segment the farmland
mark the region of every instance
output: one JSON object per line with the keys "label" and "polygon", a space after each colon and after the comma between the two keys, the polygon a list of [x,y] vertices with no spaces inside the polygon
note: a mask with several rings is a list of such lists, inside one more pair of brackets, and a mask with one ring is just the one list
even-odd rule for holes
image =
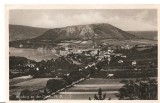
{"label": "farmland", "polygon": [[16,83],[12,84],[14,83],[10,83],[10,88],[12,85],[13,89],[10,90],[10,95],[15,94],[15,95],[19,95],[21,91],[25,89],[33,90],[37,89],[35,90],[41,89],[45,87],[48,80],[52,78],[35,78],[37,79],[32,79],[23,81],[18,83]]}
{"label": "farmland", "polygon": [[[118,99],[115,94],[118,93],[118,89],[124,85],[125,84],[120,83],[121,79],[111,79],[95,78],[89,78],[91,79],[87,79],[87,80],[75,85],[72,87],[61,92],[57,95],[56,96],[52,96],[48,99],[56,98],[55,99],[79,99],[86,100],[90,97],[93,98],[95,93],[96,95],[97,93],[99,88],[100,88],[104,91],[102,92],[107,94],[107,97],[111,97],[113,99]],[[62,98],[57,98],[58,97],[64,97]]]}
{"label": "farmland", "polygon": [[69,99],[74,100],[72,99],[77,100],[77,99],[84,100],[88,100],[90,96],[93,100],[94,95],[98,93],[98,89],[100,88],[102,89],[102,93],[106,93],[107,99],[110,97],[113,99],[111,100],[116,100],[120,99],[116,96],[119,92],[118,90],[123,86],[124,86],[124,84],[120,82],[123,80],[136,80],[136,78],[129,78],[113,79],[96,78],[92,78],[88,79],[78,84],[77,84],[70,88],[65,90],[66,91],[63,91],[56,95],[51,96],[49,99],[49,100],[52,99],[66,99],[71,100]]}

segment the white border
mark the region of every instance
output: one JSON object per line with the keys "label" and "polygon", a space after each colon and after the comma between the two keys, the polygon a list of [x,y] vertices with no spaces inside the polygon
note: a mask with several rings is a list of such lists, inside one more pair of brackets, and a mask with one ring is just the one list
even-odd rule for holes
{"label": "white border", "polygon": [[[111,8],[118,9],[123,9],[127,7],[129,9],[143,9],[147,8],[148,10],[148,8],[153,9],[158,9],[160,6],[160,5],[118,5],[120,6],[116,5],[83,5],[83,7],[78,5],[53,5],[55,6],[51,5],[47,5],[46,4],[45,9],[53,8],[53,7],[57,9],[62,9],[66,8],[70,9],[75,8],[89,8],[100,9],[104,8],[107,9]],[[34,8],[38,9],[42,8],[40,6],[42,5],[30,5],[32,6],[24,5],[7,5],[7,8],[18,8],[16,7],[20,8],[24,8],[24,7],[29,9],[34,7]],[[8,47],[8,39],[7,41],[8,35],[7,37],[6,35],[7,31],[7,29],[5,35],[5,36],[3,36],[0,40],[2,42],[1,44],[2,46],[0,47],[5,48],[7,45]],[[113,100],[111,101],[100,101],[103,102],[112,102],[116,103],[114,102],[120,103],[120,102],[124,103],[133,102],[139,102],[137,101],[119,101]],[[2,67],[0,68],[4,69],[3,68],[7,69],[8,68],[8,59],[6,59],[6,67],[4,66],[3,65],[5,65],[4,60],[2,59],[1,63],[3,64]],[[56,100],[52,101],[53,102],[63,103],[64,101],[64,100]],[[85,101],[75,100],[73,101],[65,101],[66,102],[83,102]],[[5,24],[5,23],[3,22],[8,19],[6,17],[4,21],[4,16],[3,14],[2,16],[2,20],[3,24]],[[4,77],[5,71],[3,71],[3,69],[0,73],[2,73],[1,76]],[[5,58],[4,51],[0,52],[2,53],[3,52],[2,56],[0,57],[3,58]],[[3,80],[2,83],[4,83],[6,80],[6,86],[7,84],[8,85],[7,79]],[[7,102],[9,99],[8,93],[6,93]],[[141,102],[149,103],[152,101],[138,101]],[[3,95],[0,96],[4,100],[5,97],[4,92]],[[156,100],[154,100],[151,102],[158,103],[158,101]],[[3,84],[2,90],[4,91],[5,89],[3,89],[5,86]],[[42,0],[39,0],[37,4],[39,3],[40,4]],[[2,26],[7,28],[7,25],[3,26],[5,25],[2,25]],[[3,34],[4,33],[4,29],[2,29]],[[91,101],[94,102],[100,102],[98,101]],[[8,52],[8,48],[6,48],[6,52],[7,50]],[[7,85],[6,87],[7,90],[8,88],[8,86]],[[87,100],[87,101],[84,102],[91,102]],[[50,102],[51,102],[51,101],[47,101],[47,103]],[[2,8],[4,9],[4,4]],[[159,22],[158,20],[158,26],[159,24],[160,20]],[[2,38],[5,37],[6,36],[6,37],[6,39]],[[18,102],[22,103],[22,101],[20,101]],[[41,103],[42,101],[37,101]],[[7,52],[6,53],[6,58],[7,56]],[[31,3],[27,3],[25,4],[29,4]],[[158,66],[159,68],[159,64],[158,62]],[[7,43],[4,45],[2,44]],[[14,102],[17,103],[18,101]],[[160,14],[160,12],[157,13]],[[8,77],[8,75],[5,76]],[[20,0],[15,0],[18,1]],[[12,3],[7,3],[10,4]],[[158,37],[159,40],[159,35]],[[159,58],[159,53],[158,56]],[[91,2],[90,4],[92,4]],[[159,32],[157,33],[159,34]],[[9,70],[6,71],[7,72]],[[4,14],[4,11],[3,12]],[[43,102],[44,103],[44,100]]]}

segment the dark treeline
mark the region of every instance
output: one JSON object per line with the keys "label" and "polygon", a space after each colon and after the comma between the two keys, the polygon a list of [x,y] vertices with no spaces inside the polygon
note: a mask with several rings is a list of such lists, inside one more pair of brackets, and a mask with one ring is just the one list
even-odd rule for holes
{"label": "dark treeline", "polygon": [[138,79],[135,81],[130,80],[128,81],[126,80],[122,81],[125,85],[121,88],[119,90],[119,94],[117,96],[120,98],[118,99],[125,100],[123,99],[136,100],[157,100],[158,98],[158,89],[157,80],[148,78],[141,78],[143,79]]}
{"label": "dark treeline", "polygon": [[86,69],[81,69],[74,71],[71,72],[67,74],[65,74],[60,78],[49,79],[46,84],[46,87],[42,88],[44,89],[36,90],[31,90],[33,91],[26,89],[27,90],[22,90],[19,96],[13,95],[10,96],[10,100],[20,100],[18,99],[23,100],[40,100],[47,99],[47,96],[50,95],[54,95],[61,91],[65,90],[65,89],[70,87],[77,83],[78,83],[90,77],[91,72],[93,71],[93,67],[89,67]]}

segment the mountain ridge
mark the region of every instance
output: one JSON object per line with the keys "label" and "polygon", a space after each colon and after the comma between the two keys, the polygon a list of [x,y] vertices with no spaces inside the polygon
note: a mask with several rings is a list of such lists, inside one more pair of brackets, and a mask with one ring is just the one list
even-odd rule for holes
{"label": "mountain ridge", "polygon": [[[15,41],[22,41],[26,40],[37,41],[50,41],[57,42],[65,40],[79,40],[98,39],[113,39],[117,40],[132,39],[138,38],[142,39],[146,39],[155,40],[156,37],[157,39],[157,31],[127,31],[127,32],[120,29],[110,24],[104,23],[98,23],[94,24],[78,25],[76,25],[63,27],[61,28],[43,28],[33,27],[21,25],[16,25],[10,24],[9,27],[9,38],[10,42]],[[151,35],[154,34],[154,37]]]}
{"label": "mountain ridge", "polygon": [[20,40],[31,39],[41,35],[48,30],[50,29],[48,28],[49,29],[45,28],[40,28],[28,26],[23,25],[19,25],[9,24],[9,41],[15,41]]}
{"label": "mountain ridge", "polygon": [[33,40],[37,40],[41,41],[46,40],[58,42],[56,41],[62,41],[66,39],[68,40],[81,39],[83,40],[96,38],[111,39],[132,39],[136,38],[136,36],[128,33],[116,27],[106,23],[100,23],[96,24],[89,24],[85,25],[69,26],[61,28],[58,28],[50,29],[43,34],[37,37],[32,39]]}
{"label": "mountain ridge", "polygon": [[158,40],[158,31],[126,31],[140,38],[151,40]]}

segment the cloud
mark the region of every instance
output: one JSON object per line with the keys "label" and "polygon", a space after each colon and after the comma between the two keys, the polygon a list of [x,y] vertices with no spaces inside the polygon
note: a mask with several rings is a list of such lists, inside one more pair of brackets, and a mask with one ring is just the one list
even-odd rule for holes
{"label": "cloud", "polygon": [[[24,10],[18,11],[12,11],[10,15],[10,23],[13,24],[25,25],[37,27],[50,28],[55,28],[68,26],[77,25],[89,24],[96,23],[109,23],[124,30],[137,30],[141,31],[146,30],[157,30],[157,17],[155,10],[139,10],[135,9],[137,10],[47,10],[43,10],[35,11],[37,10],[25,11]],[[154,17],[152,16],[153,14],[154,16]]]}
{"label": "cloud", "polygon": [[116,26],[124,29],[125,30],[131,30],[129,31],[135,30],[140,31],[149,30],[147,31],[153,30],[157,30],[157,23],[155,19],[147,20],[146,19],[149,15],[148,16],[148,11],[144,11],[139,13],[138,13],[135,15],[130,17],[126,16],[128,17],[120,17],[117,19],[113,19],[109,21],[108,22]]}

